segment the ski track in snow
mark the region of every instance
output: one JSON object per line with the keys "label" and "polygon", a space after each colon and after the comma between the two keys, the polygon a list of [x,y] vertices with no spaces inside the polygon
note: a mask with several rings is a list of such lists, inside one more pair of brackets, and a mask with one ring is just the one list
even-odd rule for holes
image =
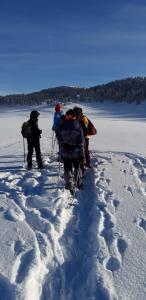
{"label": "ski track in snow", "polygon": [[[86,171],[81,190],[77,190],[74,196],[71,196],[69,191],[64,189],[63,169],[61,164],[45,157],[46,169],[40,170],[35,169],[27,171],[19,165],[16,169],[10,168],[6,170],[0,168],[0,191],[1,200],[0,211],[6,224],[11,223],[12,227],[19,223],[23,223],[29,232],[31,241],[25,240],[25,236],[20,236],[18,228],[16,236],[9,242],[12,259],[12,267],[11,274],[0,275],[0,295],[5,299],[22,300],[26,295],[26,300],[32,299],[39,300],[95,300],[122,299],[137,300],[137,296],[128,295],[117,289],[115,282],[118,278],[118,274],[124,272],[123,268],[129,258],[128,254],[130,246],[125,232],[119,230],[118,210],[122,206],[124,216],[125,203],[128,199],[129,203],[139,195],[139,201],[141,201],[141,211],[131,212],[131,222],[144,237],[146,233],[146,219],[145,215],[146,207],[143,200],[146,195],[146,159],[127,153],[102,153],[92,152],[92,159],[94,168]],[[117,187],[113,169],[120,171],[121,186]],[[97,157],[104,163],[98,164]],[[125,199],[120,198],[124,193]],[[119,295],[123,293],[123,298]]]}

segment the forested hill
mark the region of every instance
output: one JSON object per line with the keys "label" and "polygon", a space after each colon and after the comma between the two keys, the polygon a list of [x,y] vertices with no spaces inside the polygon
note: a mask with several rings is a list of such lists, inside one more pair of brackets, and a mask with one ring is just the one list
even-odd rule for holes
{"label": "forested hill", "polygon": [[27,94],[17,94],[4,96],[0,96],[0,104],[5,105],[14,105],[21,104],[32,105],[36,104],[38,105],[44,102],[49,103],[53,100],[61,101],[65,102],[70,101],[92,101],[92,100],[96,101],[113,100],[116,102],[123,101],[131,103],[135,101],[138,105],[139,104],[146,99],[146,77],[136,77],[134,78],[130,78],[119,80],[112,81],[106,84],[99,85],[92,87],[88,88],[70,87],[65,86],[45,89],[40,91]]}

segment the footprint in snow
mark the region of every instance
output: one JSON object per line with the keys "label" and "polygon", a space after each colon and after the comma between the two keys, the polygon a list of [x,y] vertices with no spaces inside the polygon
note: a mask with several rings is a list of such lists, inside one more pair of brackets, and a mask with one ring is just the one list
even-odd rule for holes
{"label": "footprint in snow", "polygon": [[0,299],[7,300],[15,299],[15,295],[14,297],[15,292],[15,288],[13,284],[10,284],[9,280],[1,274],[0,275]]}
{"label": "footprint in snow", "polygon": [[53,224],[56,218],[56,216],[54,216],[52,212],[47,208],[45,207],[41,207],[43,208],[39,208],[40,214],[41,212],[41,217],[52,222]]}
{"label": "footprint in snow", "polygon": [[106,264],[106,268],[109,270],[113,272],[118,270],[120,267],[120,261],[115,257],[110,257]]}
{"label": "footprint in snow", "polygon": [[115,209],[115,211],[118,207],[120,203],[120,201],[116,199],[113,200],[113,205]]}
{"label": "footprint in snow", "polygon": [[106,181],[108,185],[111,181],[111,179],[109,178],[107,179],[106,180]]}
{"label": "footprint in snow", "polygon": [[114,228],[114,224],[112,220],[110,215],[105,211],[104,212],[104,228],[101,233],[101,236],[103,236],[108,246],[111,245],[114,239],[113,228]]}
{"label": "footprint in snow", "polygon": [[117,245],[119,252],[121,255],[122,256],[123,256],[128,246],[127,242],[123,239],[121,238],[120,237],[117,241]]}
{"label": "footprint in snow", "polygon": [[42,233],[41,232],[37,232],[36,235],[40,250],[41,254],[45,257],[47,256],[47,250],[46,252],[47,245]]}
{"label": "footprint in snow", "polygon": [[14,250],[15,256],[17,256],[25,250],[25,246],[24,241],[18,240],[16,242],[15,240],[14,246]]}
{"label": "footprint in snow", "polygon": [[139,227],[143,229],[145,232],[146,234],[146,220],[142,218],[141,218],[138,223]]}
{"label": "footprint in snow", "polygon": [[105,199],[106,201],[110,201],[112,197],[113,193],[114,192],[108,191],[105,196]]}
{"label": "footprint in snow", "polygon": [[32,249],[23,254],[20,261],[20,265],[17,273],[16,280],[17,283],[21,283],[25,278],[27,276],[32,263],[34,261],[35,257],[35,251],[36,250]]}
{"label": "footprint in snow", "polygon": [[124,186],[124,187],[127,191],[131,193],[132,197],[133,195],[133,191],[131,187],[129,186]]}
{"label": "footprint in snow", "polygon": [[19,208],[15,208],[13,209],[8,209],[5,213],[4,215],[5,219],[9,220],[10,221],[16,222],[17,221],[24,221],[25,217],[25,215],[22,210],[18,209]]}

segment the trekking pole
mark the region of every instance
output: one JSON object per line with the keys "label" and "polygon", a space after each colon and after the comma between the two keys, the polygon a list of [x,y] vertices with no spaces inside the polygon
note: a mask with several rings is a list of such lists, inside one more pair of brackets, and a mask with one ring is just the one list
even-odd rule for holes
{"label": "trekking pole", "polygon": [[53,130],[52,137],[52,148],[51,155],[55,154],[54,153],[55,144],[56,140],[56,135],[55,137],[54,132]]}
{"label": "trekking pole", "polygon": [[59,158],[59,162],[58,175],[58,182],[59,184],[60,175],[61,163]]}
{"label": "trekking pole", "polygon": [[52,150],[53,148],[53,143],[54,135],[54,131],[53,129],[52,136]]}
{"label": "trekking pole", "polygon": [[53,144],[54,134],[54,130],[52,133],[52,138],[51,151],[51,156],[53,153]]}
{"label": "trekking pole", "polygon": [[25,147],[25,141],[23,136],[23,143],[24,155],[24,164],[26,160]]}
{"label": "trekking pole", "polygon": [[56,142],[56,134],[54,138],[54,139],[53,152],[54,153],[55,146]]}

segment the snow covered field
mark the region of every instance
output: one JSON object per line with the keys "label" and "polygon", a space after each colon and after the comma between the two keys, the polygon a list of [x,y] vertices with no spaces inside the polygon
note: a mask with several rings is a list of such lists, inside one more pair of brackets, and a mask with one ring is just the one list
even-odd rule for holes
{"label": "snow covered field", "polygon": [[[34,107],[40,111],[39,127],[43,130],[41,145],[44,163],[47,167],[40,171],[36,169],[29,171],[25,169],[23,161],[23,143],[20,131],[22,122],[28,119],[30,112],[33,108],[24,107],[8,108],[1,108],[0,117],[0,207],[0,300],[106,300],[110,299],[129,300],[146,300],[146,137],[146,103],[139,105],[107,102],[98,104],[90,103],[82,105],[84,111],[96,126],[98,134],[90,139],[90,146],[93,169],[87,170],[82,189],[76,191],[75,195],[71,196],[70,192],[64,189],[63,167],[56,160],[58,150],[56,145],[54,153],[52,153],[52,123],[54,108],[45,106]],[[76,104],[71,103],[64,107],[65,111]]]}

